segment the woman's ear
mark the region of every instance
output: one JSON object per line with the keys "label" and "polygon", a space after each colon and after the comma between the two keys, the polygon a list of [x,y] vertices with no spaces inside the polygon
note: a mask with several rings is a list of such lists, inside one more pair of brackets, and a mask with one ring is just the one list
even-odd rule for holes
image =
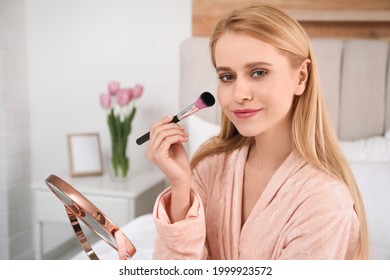
{"label": "woman's ear", "polygon": [[299,74],[298,78],[299,78],[296,91],[295,90],[295,95],[302,95],[305,90],[307,82],[310,72],[311,63],[310,59],[306,58],[302,63],[299,69]]}

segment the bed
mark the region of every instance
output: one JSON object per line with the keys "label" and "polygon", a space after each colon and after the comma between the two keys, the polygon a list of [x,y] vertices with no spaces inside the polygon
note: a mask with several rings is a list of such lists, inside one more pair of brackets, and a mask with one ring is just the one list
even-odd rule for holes
{"label": "bed", "polygon": [[[385,218],[390,211],[390,77],[389,42],[382,40],[345,40],[329,38],[315,39],[312,42],[318,62],[322,85],[331,120],[339,136],[343,148],[358,181],[366,208],[368,222],[370,243],[370,259],[390,259],[390,219]],[[216,94],[217,78],[209,59],[208,44],[208,37],[192,37],[183,42],[180,51],[181,70],[180,87],[181,92],[180,103],[183,107],[192,103],[204,90]],[[208,138],[217,134],[219,129],[219,119],[220,113],[218,106],[203,110],[183,121],[191,136],[187,151],[192,155],[199,145]],[[136,219],[122,227],[125,234],[132,240],[138,251],[133,259],[152,259],[155,230],[151,214],[147,214]],[[92,246],[103,259],[117,259],[116,253],[110,249],[104,250],[103,241],[99,241]],[[71,259],[87,259],[85,252],[80,252]]]}

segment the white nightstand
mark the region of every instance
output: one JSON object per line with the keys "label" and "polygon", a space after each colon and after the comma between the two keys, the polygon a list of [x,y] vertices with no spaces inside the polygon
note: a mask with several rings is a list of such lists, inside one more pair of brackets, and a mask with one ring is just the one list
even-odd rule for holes
{"label": "white nightstand", "polygon": [[[160,172],[154,171],[131,174],[129,181],[125,182],[116,182],[111,180],[109,175],[85,177],[77,177],[62,176],[59,174],[52,174],[59,177],[71,185],[90,201],[119,227],[139,216],[147,213],[151,213],[156,199],[158,195],[166,186],[165,177]],[[33,200],[34,247],[35,251],[35,259],[43,259],[43,244],[44,240],[43,231],[43,223],[67,223],[70,227],[69,221],[62,203],[51,191],[44,182],[45,177],[41,182],[36,182],[31,185]]]}

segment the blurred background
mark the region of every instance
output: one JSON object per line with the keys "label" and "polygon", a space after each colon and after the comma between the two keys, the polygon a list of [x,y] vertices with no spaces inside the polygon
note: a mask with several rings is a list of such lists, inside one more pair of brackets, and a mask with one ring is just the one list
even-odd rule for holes
{"label": "blurred background", "polygon": [[233,8],[253,3],[266,2],[288,10],[301,21],[311,36],[316,37],[390,38],[389,17],[390,4],[388,0],[357,1],[335,1],[287,0],[283,1],[163,0],[0,0],[0,259],[34,259],[31,184],[44,181],[51,173],[68,174],[69,165],[66,136],[71,133],[97,132],[100,136],[103,159],[106,164],[109,139],[105,113],[99,105],[99,94],[107,92],[107,83],[114,80],[131,87],[138,83],[144,86],[143,96],[137,102],[138,111],[133,123],[129,144],[133,173],[155,169],[144,157],[145,146],[136,146],[135,139],[147,131],[153,122],[168,114],[174,114],[179,110],[180,44],[190,36],[209,36],[216,19]]}

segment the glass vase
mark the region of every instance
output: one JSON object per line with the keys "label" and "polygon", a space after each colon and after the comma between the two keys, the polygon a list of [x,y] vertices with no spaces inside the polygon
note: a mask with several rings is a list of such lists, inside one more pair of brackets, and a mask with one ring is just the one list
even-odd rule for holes
{"label": "glass vase", "polygon": [[111,178],[115,181],[127,181],[129,177],[130,167],[130,157],[128,156],[127,145],[127,138],[123,138],[122,141],[112,141],[111,145],[110,156],[110,172]]}

